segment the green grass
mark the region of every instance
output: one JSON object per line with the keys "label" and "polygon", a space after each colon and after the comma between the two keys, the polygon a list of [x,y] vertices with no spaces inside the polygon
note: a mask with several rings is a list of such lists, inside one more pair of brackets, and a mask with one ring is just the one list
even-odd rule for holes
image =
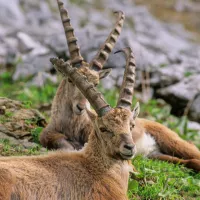
{"label": "green grass", "polygon": [[[178,200],[176,199],[185,200],[200,200],[200,173],[196,173],[182,166],[172,164],[165,162],[147,159],[139,156],[133,160],[133,164],[139,172],[131,175],[129,185],[128,195],[131,200],[135,199],[152,200],[161,199]],[[0,74],[0,96],[3,96],[24,102],[24,106],[28,108],[37,107],[44,103],[51,103],[58,86],[47,82],[43,88],[38,88],[33,86],[29,87],[25,86],[28,79],[13,82],[9,73]],[[197,131],[191,130],[188,129],[188,121],[187,117],[180,117],[178,118],[170,114],[171,107],[164,102],[159,100],[151,100],[146,103],[141,103],[140,117],[142,117],[157,121],[165,125],[181,135],[181,137],[187,140],[193,141],[196,145],[200,147],[200,140],[196,139]],[[40,146],[26,150],[19,146],[12,145],[6,140],[0,140],[0,153],[5,156],[16,155],[34,155],[40,153]],[[99,88],[104,94],[105,98],[112,106],[116,106],[116,100],[118,97],[118,90],[116,89],[109,91],[101,87]],[[38,137],[43,128],[40,127],[36,127],[31,132],[34,141],[38,143]],[[5,121],[6,117],[0,116],[0,121]],[[12,113],[6,113],[7,117],[12,116]],[[135,104],[138,100],[134,97],[133,103]],[[25,123],[32,123],[32,121],[28,121]]]}
{"label": "green grass", "polygon": [[33,86],[31,86],[27,87],[27,83],[29,80],[29,78],[18,80],[20,81],[13,81],[11,77],[11,73],[5,72],[0,75],[0,96],[22,101],[27,108],[31,107],[35,107],[38,105],[46,103],[51,103],[53,97],[54,97],[57,87],[58,86],[51,83],[45,84],[44,87],[40,88]]}
{"label": "green grass", "polygon": [[131,175],[129,183],[129,190],[128,194],[130,199],[137,199],[138,195],[142,199],[168,199],[172,200],[181,199],[200,199],[200,173],[196,173],[182,166],[160,161],[156,160],[152,160],[138,156],[132,161],[138,172]]}
{"label": "green grass", "polygon": [[11,144],[9,140],[7,139],[0,139],[0,155],[3,156],[14,156],[31,155],[38,155],[42,152],[40,151],[41,149],[41,145],[35,145],[35,147],[30,148],[26,149],[21,145],[17,145]]}

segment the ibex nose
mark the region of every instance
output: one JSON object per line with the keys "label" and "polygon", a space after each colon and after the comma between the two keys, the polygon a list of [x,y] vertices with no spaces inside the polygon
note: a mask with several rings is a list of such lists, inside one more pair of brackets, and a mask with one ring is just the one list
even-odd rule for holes
{"label": "ibex nose", "polygon": [[126,143],[122,145],[121,148],[120,153],[123,159],[130,159],[134,156],[135,152],[135,145],[132,143]]}
{"label": "ibex nose", "polygon": [[133,150],[135,146],[134,144],[126,144],[125,143],[124,148],[128,150]]}
{"label": "ibex nose", "polygon": [[80,115],[84,113],[86,109],[86,102],[81,103],[83,102],[79,102],[75,104],[74,105],[74,112],[78,115]]}
{"label": "ibex nose", "polygon": [[79,111],[81,112],[85,109],[85,105],[81,104],[77,104],[77,106],[76,106]]}

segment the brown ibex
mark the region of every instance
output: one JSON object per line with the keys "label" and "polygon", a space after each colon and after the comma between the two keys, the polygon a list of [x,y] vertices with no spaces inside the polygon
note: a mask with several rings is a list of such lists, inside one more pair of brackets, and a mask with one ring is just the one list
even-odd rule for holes
{"label": "brown ibex", "polygon": [[[55,149],[59,148],[72,149],[78,149],[82,148],[84,144],[88,139],[89,134],[93,128],[92,127],[90,120],[86,112],[86,107],[90,105],[86,99],[78,89],[71,81],[70,79],[66,77],[62,81],[59,86],[52,105],[51,118],[50,122],[46,128],[42,132],[40,139],[41,144],[46,147]],[[82,67],[87,75],[89,81],[95,85],[99,85],[99,79],[106,77],[110,73],[111,69],[106,69],[102,70],[103,66],[112,50],[122,29],[124,19],[124,15],[121,11],[117,12],[118,18],[114,28],[113,29],[105,42],[99,50],[93,60],[89,63],[83,61],[83,58],[80,53],[79,48],[77,44],[77,40],[74,34],[74,30],[71,25],[67,10],[64,9],[63,4],[60,0],[57,0],[60,13],[66,37],[68,44],[70,55],[70,60],[73,67],[79,66]]]}
{"label": "brown ibex", "polygon": [[[88,140],[88,136],[93,128],[87,113],[86,110],[87,101],[78,89],[73,83],[69,83],[67,78],[61,82],[54,100],[52,110],[51,121],[47,127],[43,132],[40,140],[43,146],[50,148],[80,149]],[[183,164],[187,167],[200,171],[200,151],[192,144],[180,138],[176,133],[164,126],[156,122],[140,118],[137,118],[135,127],[132,132],[134,142],[136,143],[137,150],[137,154],[141,154],[150,158],[157,159],[170,162]],[[81,62],[77,63],[82,66],[89,81],[96,85],[99,81],[99,77],[97,72],[92,69],[101,69],[103,65],[106,61],[111,50],[121,30],[124,17],[121,13],[119,19],[116,24],[115,28],[111,33],[106,42],[96,55],[95,59],[88,65],[91,67],[85,67],[87,64],[80,59],[80,52],[76,50],[74,55],[71,51],[72,47],[70,42],[68,42],[70,50],[71,60],[77,60]],[[59,4],[61,16],[64,27],[69,20],[61,2]],[[66,34],[68,41],[71,36]],[[74,49],[78,49],[77,45]],[[71,27],[69,30],[73,30]],[[65,32],[69,34],[69,31]],[[74,46],[76,43],[73,43]],[[110,46],[110,49],[107,47]]]}
{"label": "brown ibex", "polygon": [[[70,63],[57,59],[50,60],[57,65],[57,69],[62,73],[69,76],[71,81],[76,84],[81,91],[92,105],[97,114],[88,110],[88,114],[90,117],[94,127],[93,131],[90,134],[88,144],[82,150],[73,152],[59,151],[44,155],[28,157],[20,157],[0,158],[0,199],[3,200],[48,200],[112,200],[127,200],[127,192],[129,172],[132,169],[127,160],[131,159],[135,153],[135,146],[132,138],[131,129],[138,114],[139,110],[139,104],[131,111],[132,98],[133,94],[135,78],[135,63],[131,56],[127,63],[119,98],[116,108],[111,108],[106,102],[101,94],[97,90],[93,84],[88,81],[81,68],[73,68]],[[131,50],[126,48],[124,51],[130,56]]]}

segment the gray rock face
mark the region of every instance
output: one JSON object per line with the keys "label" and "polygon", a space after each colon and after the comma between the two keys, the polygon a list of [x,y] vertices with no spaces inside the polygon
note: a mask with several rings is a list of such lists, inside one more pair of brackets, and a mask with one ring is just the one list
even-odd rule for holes
{"label": "gray rock face", "polygon": [[[189,113],[190,118],[196,121],[200,122],[200,92],[199,90],[199,94],[196,95],[196,97],[192,103]],[[200,128],[199,129],[200,131]]]}
{"label": "gray rock face", "polygon": [[180,82],[165,88],[160,89],[157,91],[158,95],[164,99],[172,105],[172,112],[176,110],[178,110],[178,114],[183,114],[185,108],[186,109],[192,102],[192,106],[193,107],[189,108],[189,114],[192,118],[192,119],[200,122],[199,119],[199,98],[195,97],[200,94],[200,74],[198,75],[194,75],[187,78],[185,78]]}
{"label": "gray rock face", "polygon": [[[189,89],[187,84],[182,81],[193,75],[199,77],[200,71],[200,45],[192,43],[190,39],[194,36],[189,33],[179,24],[168,24],[161,22],[151,15],[147,9],[143,6],[136,6],[133,1],[126,0],[92,1],[81,1],[81,5],[73,3],[77,1],[70,1],[64,0],[65,6],[68,9],[72,24],[75,29],[75,33],[79,41],[81,52],[85,59],[89,61],[93,58],[99,48],[105,41],[108,35],[115,23],[115,16],[112,11],[120,10],[124,11],[126,18],[121,35],[113,51],[129,46],[133,49],[136,58],[138,74],[145,71],[149,73],[150,79],[151,90],[153,90],[173,105],[178,103],[182,112],[190,99],[186,96],[192,97],[197,89],[197,84],[191,85]],[[38,74],[46,74],[52,67],[48,59],[56,55],[68,58],[69,56],[63,28],[59,15],[56,1],[52,0],[47,1],[43,0],[10,0],[9,4],[2,1],[0,3],[0,66],[5,66],[15,60],[23,60],[17,66],[13,77],[15,80],[23,76],[35,75],[31,84],[36,83],[38,79],[45,78],[39,82],[44,83],[47,76],[38,76]],[[114,55],[112,52],[105,67],[111,67],[116,68],[110,81],[104,81],[104,86],[108,88],[120,84],[122,74],[125,63],[122,55]],[[178,11],[191,10],[198,13],[199,2],[191,3],[188,1],[181,4],[179,0],[174,5]],[[137,86],[141,85],[142,79],[138,75],[137,82]],[[172,98],[166,98],[164,93],[159,91],[164,91]],[[182,94],[179,89],[179,87],[188,94]]]}
{"label": "gray rock face", "polygon": [[194,75],[187,78],[184,78],[182,81],[178,83],[165,88],[163,88],[157,91],[158,93],[164,97],[168,97],[170,98],[173,93],[176,98],[177,96],[177,99],[183,100],[187,102],[192,100],[200,91],[200,74],[198,75]]}
{"label": "gray rock face", "polygon": [[24,24],[25,20],[24,16],[21,9],[20,8],[19,0],[10,0],[9,3],[6,1],[0,1],[0,23],[5,25],[8,26],[20,27]]}

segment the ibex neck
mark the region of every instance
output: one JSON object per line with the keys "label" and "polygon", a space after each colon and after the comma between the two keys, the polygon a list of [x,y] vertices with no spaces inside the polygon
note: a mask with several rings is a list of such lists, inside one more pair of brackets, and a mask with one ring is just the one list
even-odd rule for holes
{"label": "ibex neck", "polygon": [[[108,170],[114,166],[117,165],[123,165],[124,162],[120,160],[118,160],[109,156],[108,155],[102,145],[101,142],[96,135],[95,131],[92,131],[94,132],[90,134],[89,140],[84,149],[84,152],[87,159],[91,161],[92,163],[92,167],[94,168],[96,166],[100,172]],[[93,162],[92,161],[96,161],[94,162]]]}
{"label": "ibex neck", "polygon": [[103,180],[107,178],[112,182],[113,181],[122,191],[126,193],[127,191],[129,174],[132,170],[132,166],[129,165],[127,161],[118,160],[111,157],[106,154],[105,149],[102,148],[101,141],[100,142],[95,134],[96,133],[91,133],[90,135],[88,144],[86,146],[83,151],[86,161],[87,159],[87,164],[86,168],[94,178],[94,179],[99,180]]}

